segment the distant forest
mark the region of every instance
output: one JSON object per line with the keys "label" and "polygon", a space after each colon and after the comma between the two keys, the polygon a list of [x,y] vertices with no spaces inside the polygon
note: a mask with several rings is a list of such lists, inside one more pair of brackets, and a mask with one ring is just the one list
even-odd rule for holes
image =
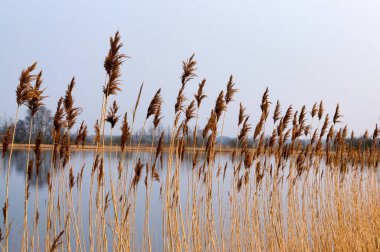
{"label": "distant forest", "polygon": [[[35,115],[33,121],[31,135],[31,139],[35,139],[40,131],[42,134],[42,144],[52,144],[52,134],[53,120],[52,111],[44,106],[42,106]],[[28,142],[30,123],[30,111],[27,110],[26,116],[18,120],[15,137],[15,143],[22,144],[27,144]],[[141,136],[141,146],[151,146],[152,140],[153,124],[151,128],[143,129],[138,129],[133,132],[131,144],[135,147],[138,143]],[[356,137],[352,139],[347,138],[346,143],[356,149],[359,145],[362,147],[371,147],[372,143],[371,139],[366,139],[365,135],[360,137]],[[0,139],[2,139],[7,129],[11,126],[14,121],[14,119],[10,117],[0,116]],[[165,129],[161,126],[156,130],[155,141],[159,139],[161,132],[164,132],[164,144],[168,145],[171,132],[170,126]],[[222,145],[226,148],[236,148],[237,137],[222,136]],[[89,134],[84,141],[86,145],[94,145],[94,135]],[[197,147],[201,147],[204,143],[202,135],[202,130],[198,130],[198,138]],[[189,129],[189,139],[187,139],[187,146],[193,146],[193,129]],[[120,135],[114,135],[112,138],[113,145],[119,145],[121,137]],[[75,132],[71,134],[71,143],[76,144],[77,133]],[[310,138],[301,140],[300,143],[305,146],[310,142]],[[105,136],[105,143],[108,145],[110,141],[110,136]],[[253,147],[254,145],[252,138],[248,142],[249,147]],[[269,144],[270,138],[271,137],[267,135],[266,139]],[[221,137],[217,138],[217,143],[220,144]]]}

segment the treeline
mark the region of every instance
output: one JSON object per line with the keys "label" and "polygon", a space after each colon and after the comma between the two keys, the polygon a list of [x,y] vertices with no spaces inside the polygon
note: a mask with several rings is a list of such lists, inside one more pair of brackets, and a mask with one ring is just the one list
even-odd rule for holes
{"label": "treeline", "polygon": [[[42,134],[42,144],[53,144],[52,134],[53,120],[52,111],[44,106],[39,110],[36,114],[33,119],[31,134],[31,139],[35,139],[40,131]],[[163,132],[164,135],[163,142],[166,146],[170,144],[171,128],[169,127],[165,129],[161,127],[157,130],[153,131],[153,126],[146,129],[139,129],[134,132],[131,137],[128,144],[136,147],[140,141],[140,146],[151,146],[153,139],[157,142],[160,137],[159,132]],[[26,115],[23,119],[19,119],[17,125],[15,137],[15,144],[28,144],[31,114],[28,110]],[[356,149],[358,148],[363,149],[372,147],[373,141],[365,136],[361,137],[357,137],[345,139],[346,145]],[[223,136],[217,138],[217,145],[221,144],[225,148],[235,148],[238,141],[236,137]],[[2,139],[6,133],[7,129],[14,123],[14,119],[9,117],[2,116],[0,119],[0,139]],[[189,136],[186,142],[188,147],[193,147],[194,145],[193,129],[189,129]],[[205,144],[205,140],[199,130],[198,132],[196,147],[201,147]],[[88,135],[84,141],[84,145],[94,145],[94,135]],[[120,145],[121,139],[121,135],[116,135],[112,137],[112,142],[115,146]],[[77,133],[73,133],[70,138],[73,145],[77,142]],[[109,145],[111,141],[111,137],[107,134],[104,139],[105,144]],[[310,141],[309,139],[304,139],[300,141],[301,145],[305,147]],[[256,145],[251,138],[248,141],[248,145],[251,149]],[[269,143],[270,139],[270,135],[266,137],[266,142]],[[155,136],[153,137],[152,132],[156,132]]]}
{"label": "treeline", "polygon": [[[52,113],[49,109],[42,105],[41,107],[36,113],[33,118],[32,126],[31,123],[31,113],[28,109],[24,118],[18,120],[16,129],[15,138],[15,143],[24,144],[28,143],[29,135],[29,131],[31,127],[31,139],[35,139],[40,131],[43,137],[42,138],[42,143],[48,144],[52,143],[52,131],[53,123]],[[2,140],[6,133],[7,129],[12,128],[14,123],[14,119],[3,116],[4,117],[0,117],[0,135]]]}

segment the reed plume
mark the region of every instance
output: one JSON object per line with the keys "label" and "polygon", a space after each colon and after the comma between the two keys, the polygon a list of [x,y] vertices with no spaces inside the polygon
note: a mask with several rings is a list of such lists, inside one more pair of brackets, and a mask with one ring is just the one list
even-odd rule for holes
{"label": "reed plume", "polygon": [[301,109],[300,114],[298,120],[298,131],[297,136],[301,136],[303,134],[308,135],[305,133],[306,129],[306,106],[304,105]]}
{"label": "reed plume", "polygon": [[317,114],[319,110],[318,109],[318,105],[316,101],[313,105],[310,113],[312,118],[314,118]]}
{"label": "reed plume", "polygon": [[224,91],[222,90],[219,94],[218,98],[217,98],[214,110],[216,114],[217,118],[217,121],[219,121],[220,117],[224,111],[225,111],[227,107],[226,108],[226,103],[224,99]]}
{"label": "reed plume", "polygon": [[318,134],[317,129],[315,129],[311,139],[311,145],[313,145],[316,141],[318,137]]}
{"label": "reed plume", "polygon": [[126,112],[123,118],[121,129],[122,134],[121,137],[120,145],[121,147],[121,151],[124,152],[125,146],[125,145],[128,141],[131,136],[130,128],[129,127],[127,118],[127,114]]}
{"label": "reed plume", "polygon": [[198,138],[198,126],[199,112],[200,106],[203,100],[204,99],[208,96],[204,94],[204,90],[203,90],[206,83],[206,79],[204,79],[199,83],[197,93],[193,95],[197,103],[196,121],[193,133],[193,149],[195,153],[195,148],[197,144]]}
{"label": "reed plume", "polygon": [[63,105],[63,97],[62,97],[58,100],[57,107],[57,108],[53,118],[53,130],[52,128],[53,134],[53,162],[55,162],[58,156],[58,147],[60,138],[61,130],[64,126],[65,128],[64,115],[64,109],[62,105]]}
{"label": "reed plume", "polygon": [[131,189],[132,187],[135,191],[137,187],[141,177],[141,173],[144,166],[143,163],[142,163],[140,158],[139,157],[138,161],[135,166],[134,170],[135,174],[132,180],[131,185]]}
{"label": "reed plume", "polygon": [[192,54],[190,58],[185,61],[182,62],[182,66],[183,72],[181,76],[181,81],[182,85],[184,85],[189,81],[195,77],[196,77],[195,70],[196,72],[196,66],[197,62],[194,59],[195,54]]}
{"label": "reed plume", "polygon": [[187,107],[187,108],[185,112],[185,124],[187,124],[191,119],[195,118],[196,114],[195,100],[193,100]]}
{"label": "reed plume", "polygon": [[119,107],[116,102],[116,99],[113,103],[113,104],[109,109],[108,113],[105,120],[110,123],[111,127],[112,130],[118,121],[120,116],[117,116],[116,114],[118,111]]}
{"label": "reed plume", "polygon": [[326,141],[327,143],[333,138],[334,134],[334,125],[331,125],[329,129],[328,133],[326,137]]}
{"label": "reed plume", "polygon": [[342,117],[340,113],[340,109],[339,104],[337,104],[335,112],[333,119],[334,126],[337,122],[338,123],[342,121],[338,120]]}
{"label": "reed plume", "polygon": [[227,106],[232,100],[233,102],[233,97],[238,91],[239,90],[234,88],[235,84],[234,80],[232,75],[230,75],[229,80],[227,84],[227,88],[225,98],[225,102]]}
{"label": "reed plume", "polygon": [[262,97],[262,101],[260,107],[264,116],[264,120],[266,120],[266,119],[269,114],[269,106],[271,102],[269,100],[269,91],[268,87],[267,87]]}
{"label": "reed plume", "polygon": [[82,147],[83,149],[86,142],[86,140],[88,133],[87,125],[84,125],[81,136]]}
{"label": "reed plume", "polygon": [[366,129],[364,134],[363,135],[363,139],[366,141],[368,139],[369,135],[368,129]]}
{"label": "reed plume", "polygon": [[283,125],[284,129],[286,129],[291,119],[293,114],[293,110],[292,105],[290,105],[287,110],[284,117],[283,118]]}
{"label": "reed plume", "polygon": [[35,75],[31,74],[35,69],[37,64],[35,61],[34,63],[22,71],[20,76],[19,79],[19,84],[16,89],[16,101],[18,105],[19,106],[20,106],[26,103],[29,99],[29,92],[31,88],[31,82],[35,79]]}
{"label": "reed plume", "polygon": [[255,128],[253,138],[255,142],[257,138],[260,134],[264,126],[265,120],[265,116],[263,113],[262,116],[261,115],[260,119]]}
{"label": "reed plume", "polygon": [[[27,181],[29,182],[32,177],[33,172],[34,168],[34,159],[29,159],[28,161],[27,170],[26,168],[27,177]],[[27,188],[25,197],[26,197],[27,200],[29,197],[29,192],[28,190],[29,186],[28,188],[29,183],[28,182],[27,184]]]}
{"label": "reed plume", "polygon": [[79,129],[78,128],[76,140],[75,142],[77,147],[81,144],[83,149],[85,142],[88,132],[87,129],[87,126],[83,120],[82,122]]}
{"label": "reed plume", "polygon": [[242,127],[240,133],[238,137],[238,139],[242,144],[246,144],[248,140],[248,134],[251,129],[251,124],[248,123],[249,117],[250,116],[246,116]]}
{"label": "reed plume", "polygon": [[157,173],[156,165],[157,161],[160,156],[162,157],[162,155],[164,147],[164,133],[162,132],[159,139],[157,146],[155,155],[155,159],[152,168],[151,175],[153,179],[153,180],[160,181],[160,177],[158,171]]}
{"label": "reed plume", "polygon": [[373,132],[372,139],[374,140],[379,137],[379,133],[380,133],[377,123],[375,126],[375,128]]}
{"label": "reed plume", "polygon": [[74,125],[76,121],[77,116],[80,114],[80,108],[76,107],[74,107],[74,99],[72,95],[72,92],[75,86],[75,77],[73,77],[67,88],[63,102],[65,112],[66,120],[67,125],[66,126],[69,131]]}
{"label": "reed plume", "polygon": [[251,168],[252,165],[254,160],[254,152],[252,150],[246,149],[244,155],[245,153],[244,164],[245,168],[247,169]]}
{"label": "reed plume", "polygon": [[4,203],[3,209],[2,207],[3,221],[4,226],[5,224],[5,220],[7,219],[7,215],[8,203],[6,200]]}
{"label": "reed plume", "polygon": [[162,98],[160,93],[161,91],[161,89],[159,89],[155,94],[152,100],[151,101],[147,111],[146,119],[147,119],[151,116],[156,114],[162,103]]}
{"label": "reed plume", "polygon": [[8,150],[8,147],[11,141],[12,128],[15,126],[11,125],[9,126],[8,126],[6,131],[3,137],[2,142],[2,158],[4,159],[6,154]]}
{"label": "reed plume", "polygon": [[95,144],[99,145],[100,143],[100,127],[99,120],[97,120],[94,126],[95,133],[94,142]]}
{"label": "reed plume", "polygon": [[185,111],[185,119],[183,123],[183,130],[186,135],[188,135],[188,124],[190,121],[192,119],[196,117],[196,113],[195,100],[193,100],[187,107]]}
{"label": "reed plume", "polygon": [[183,71],[181,77],[181,87],[177,96],[177,101],[175,105],[175,114],[176,114],[183,109],[183,103],[186,99],[184,96],[184,90],[187,83],[195,77],[197,76],[195,73],[196,69],[196,65],[197,63],[194,59],[195,54],[191,54],[193,55],[188,59],[187,60],[182,62],[182,69]]}
{"label": "reed plume", "polygon": [[74,174],[73,176],[73,171],[72,167],[70,167],[69,172],[69,186],[70,190],[74,187],[75,181]]}
{"label": "reed plume", "polygon": [[42,78],[42,72],[41,70],[37,76],[36,75],[35,81],[35,85],[29,89],[28,94],[29,98],[27,101],[27,107],[29,108],[31,116],[32,118],[37,113],[41,106],[45,105],[42,101],[42,100],[47,97],[42,95],[45,90],[46,89],[40,89],[43,81]]}
{"label": "reed plume", "polygon": [[324,123],[321,129],[320,138],[321,138],[325,135],[329,122],[329,114],[326,114],[325,118]]}
{"label": "reed plume", "polygon": [[195,99],[197,102],[197,108],[199,108],[202,102],[202,100],[206,98],[207,96],[208,95],[204,94],[204,90],[203,90],[206,83],[206,79],[204,79],[200,82],[202,83],[199,83],[198,90],[196,94],[194,94]]}
{"label": "reed plume", "polygon": [[115,95],[122,89],[119,87],[120,83],[121,72],[120,67],[124,60],[127,56],[119,52],[123,45],[120,41],[120,35],[118,31],[117,31],[114,36],[110,38],[110,48],[108,54],[105,59],[104,63],[104,67],[107,73],[108,77],[107,83],[103,88],[103,92],[106,97],[110,95]]}
{"label": "reed plume", "polygon": [[163,117],[164,116],[161,116],[162,100],[161,98],[160,102],[158,102],[157,108],[154,115],[153,126],[154,124],[154,129],[158,129],[157,128],[160,122]]}
{"label": "reed plume", "polygon": [[[343,127],[342,136],[344,140],[346,138],[348,133],[348,128],[346,124],[344,128]],[[376,129],[375,130],[377,129],[377,123],[376,125]]]}
{"label": "reed plume", "polygon": [[207,135],[209,131],[212,131],[216,129],[217,123],[217,116],[214,110],[213,111],[212,109],[211,114],[204,129],[202,134],[204,139]]}
{"label": "reed plume", "polygon": [[162,155],[164,147],[164,133],[163,131],[160,135],[160,136],[157,146],[155,156],[156,161],[160,155]]}
{"label": "reed plume", "polygon": [[322,99],[319,104],[318,113],[318,119],[321,120],[324,112],[324,108],[323,101]]}
{"label": "reed plume", "polygon": [[244,121],[247,116],[246,117],[245,112],[246,108],[244,107],[243,106],[241,102],[240,104],[239,112],[238,121],[238,127],[240,126],[243,121]]}
{"label": "reed plume", "polygon": [[41,149],[42,137],[42,133],[40,130],[39,132],[36,139],[35,144],[34,150],[34,154],[36,166],[36,173],[38,177],[39,173],[42,161]]}
{"label": "reed plume", "polygon": [[281,110],[281,109],[279,100],[277,100],[276,105],[274,112],[272,119],[273,118],[274,125],[280,118]]}

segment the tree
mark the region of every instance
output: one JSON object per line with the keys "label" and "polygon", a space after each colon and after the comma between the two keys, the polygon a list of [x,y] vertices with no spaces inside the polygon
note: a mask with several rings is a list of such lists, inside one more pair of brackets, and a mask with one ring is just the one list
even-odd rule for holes
{"label": "tree", "polygon": [[[32,135],[32,139],[35,139],[37,136],[39,131],[41,131],[43,135],[42,143],[51,143],[52,141],[52,120],[53,122],[52,114],[51,110],[48,109],[44,106],[42,106],[34,116],[33,118]],[[23,121],[23,124],[24,122],[26,132],[29,132],[30,122],[31,118],[31,114],[29,110]],[[22,135],[22,132],[19,133]],[[18,130],[17,133],[18,135]]]}
{"label": "tree", "polygon": [[17,125],[15,137],[15,142],[18,143],[27,143],[28,138],[29,124],[28,124],[23,120],[18,120]]}

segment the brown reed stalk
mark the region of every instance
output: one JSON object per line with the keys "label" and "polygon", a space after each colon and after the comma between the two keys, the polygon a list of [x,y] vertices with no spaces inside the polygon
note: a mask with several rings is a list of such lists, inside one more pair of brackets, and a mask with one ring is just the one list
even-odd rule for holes
{"label": "brown reed stalk", "polygon": [[[36,236],[37,241],[36,245],[35,243],[37,249],[40,247],[39,242],[39,233],[38,228],[39,218],[38,197],[38,190],[40,171],[42,161],[41,150],[42,137],[42,133],[40,130],[35,141],[34,153],[35,161],[36,179],[35,196],[35,200],[34,205],[35,203],[34,212],[34,216],[35,214],[34,220],[34,224],[32,238],[32,244],[34,244],[35,236]],[[32,250],[34,250],[34,246],[32,246]]]}
{"label": "brown reed stalk", "polygon": [[[35,75],[32,74],[36,67],[37,63],[35,61],[34,63],[22,71],[19,79],[19,83],[16,89],[16,103],[17,101],[16,117],[13,130],[10,153],[9,155],[7,172],[6,185],[6,215],[5,222],[6,230],[5,251],[8,251],[8,236],[9,232],[8,223],[8,216],[7,212],[8,212],[9,201],[8,197],[9,193],[9,178],[11,162],[13,150],[14,141],[18,120],[19,110],[21,106],[25,104],[29,100],[30,96],[31,82],[35,80]],[[7,143],[4,147],[4,142],[3,145],[3,159],[5,151],[9,145]]]}
{"label": "brown reed stalk", "polygon": [[[47,96],[43,96],[44,89],[41,90],[41,85],[43,81],[42,76],[42,70],[35,78],[35,82],[34,86],[29,88],[28,92],[26,104],[29,110],[31,119],[30,118],[28,146],[27,151],[27,155],[26,172],[28,166],[30,151],[31,138],[32,134],[33,123],[33,119],[36,114],[40,108],[40,107],[44,105],[42,101]],[[25,205],[24,212],[23,237],[22,244],[25,249],[28,245],[28,236],[27,217],[28,197],[29,181],[25,179],[25,186],[24,207]]]}
{"label": "brown reed stalk", "polygon": [[[225,108],[223,112],[223,118],[222,123],[220,136],[219,153],[221,153],[221,151],[223,143],[223,134],[224,130],[225,118],[228,106],[229,103],[234,100],[234,96],[238,91],[239,90],[234,88],[235,84],[234,80],[233,79],[233,75],[230,75],[228,83],[227,82],[226,94],[224,99],[225,103]],[[219,155],[218,165],[219,167],[220,161],[220,157]],[[216,107],[220,105],[216,105],[215,110],[216,111],[219,109]],[[220,239],[224,240],[224,236]]]}
{"label": "brown reed stalk", "polygon": [[[68,85],[63,101],[63,105],[65,112],[66,122],[65,124],[66,128],[65,135],[63,136],[61,149],[64,155],[63,168],[68,163],[71,169],[71,153],[70,149],[71,143],[71,136],[70,132],[72,128],[75,124],[77,118],[81,111],[80,108],[74,106],[74,98],[72,93],[75,86],[75,78],[74,76]],[[75,215],[75,211],[74,213],[68,206],[67,213],[66,226],[67,230],[66,231],[66,239],[68,250],[71,251],[70,236],[70,232],[71,218],[75,219],[74,220],[74,226],[76,231]],[[64,170],[63,175],[63,182],[67,176],[66,172],[68,171]],[[69,195],[71,195],[71,190],[69,190]]]}
{"label": "brown reed stalk", "polygon": [[56,251],[62,243],[62,237],[64,233],[64,230],[62,230],[54,240],[51,247],[50,247],[49,251],[52,252]]}
{"label": "brown reed stalk", "polygon": [[[133,136],[133,132],[135,120],[137,111],[140,101],[140,99],[141,97],[144,84],[144,82],[143,82],[140,87],[138,95],[136,100],[135,105],[132,112],[132,122],[131,129],[130,133],[131,131],[131,136]],[[130,138],[130,144],[129,142],[130,147],[132,146],[132,142],[133,138],[132,140],[133,137]]]}
{"label": "brown reed stalk", "polygon": [[[104,155],[105,123],[104,125],[106,115],[105,115],[108,102],[109,95],[115,95],[121,90],[120,85],[121,70],[121,66],[124,60],[124,59],[128,57],[124,54],[120,53],[120,49],[124,46],[120,41],[120,35],[118,31],[117,31],[114,36],[110,38],[110,48],[104,62],[104,67],[106,71],[107,77],[106,83],[103,87],[103,99],[101,113],[100,118],[99,133],[101,130],[101,145],[102,157],[104,160]],[[104,214],[102,214],[102,222],[103,236],[105,236],[105,227]],[[108,243],[104,240],[102,245],[106,248]],[[104,188],[102,188],[102,193],[101,195],[104,199]],[[99,211],[97,211],[101,213],[101,206],[99,206]],[[97,144],[98,147],[100,144],[100,141]],[[97,147],[97,150],[95,154],[99,151]]]}

